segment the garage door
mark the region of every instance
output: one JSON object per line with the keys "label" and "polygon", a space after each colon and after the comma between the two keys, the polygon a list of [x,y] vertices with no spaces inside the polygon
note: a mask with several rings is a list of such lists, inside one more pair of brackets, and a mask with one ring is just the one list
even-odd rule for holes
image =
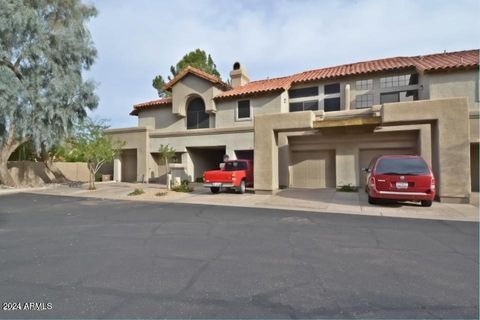
{"label": "garage door", "polygon": [[133,182],[137,181],[137,150],[135,149],[128,149],[126,150],[122,150],[121,157],[122,182]]}
{"label": "garage door", "polygon": [[298,151],[292,152],[292,179],[291,186],[301,188],[318,188],[335,187],[335,152],[332,150],[318,150],[314,151]]}
{"label": "garage door", "polygon": [[365,183],[366,175],[361,169],[367,167],[372,159],[375,157],[382,155],[406,154],[416,154],[415,149],[411,148],[400,148],[390,149],[384,148],[386,149],[360,149],[359,159],[360,187],[364,187]]}

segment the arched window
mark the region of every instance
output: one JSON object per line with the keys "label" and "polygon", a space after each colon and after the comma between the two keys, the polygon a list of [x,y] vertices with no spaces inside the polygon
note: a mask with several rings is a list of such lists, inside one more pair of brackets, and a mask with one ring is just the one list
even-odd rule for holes
{"label": "arched window", "polygon": [[205,111],[205,106],[204,101],[200,98],[194,98],[188,103],[187,112],[187,129],[209,128],[209,115]]}

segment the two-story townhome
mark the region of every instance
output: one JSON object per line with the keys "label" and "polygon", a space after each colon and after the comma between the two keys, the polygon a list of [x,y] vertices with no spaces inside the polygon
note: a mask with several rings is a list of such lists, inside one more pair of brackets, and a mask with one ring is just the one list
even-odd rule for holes
{"label": "two-story townhome", "polygon": [[243,66],[236,62],[230,74],[230,85],[213,76],[191,67],[183,70],[164,87],[171,92],[172,97],[136,104],[130,114],[138,117],[138,127],[108,130],[110,135],[126,142],[121,155],[114,163],[114,176],[116,181],[164,181],[164,171],[158,150],[160,146],[168,144],[178,152],[170,168],[174,177],[194,181],[200,178],[205,170],[218,168],[224,157],[255,159],[255,192],[273,192],[280,188],[325,188],[345,185],[364,186],[363,170],[374,156],[382,154],[420,154],[430,163],[437,177],[439,199],[468,202],[471,190],[478,190],[478,178],[479,56],[478,49],[420,56],[387,58],[307,71],[289,76],[251,82]]}

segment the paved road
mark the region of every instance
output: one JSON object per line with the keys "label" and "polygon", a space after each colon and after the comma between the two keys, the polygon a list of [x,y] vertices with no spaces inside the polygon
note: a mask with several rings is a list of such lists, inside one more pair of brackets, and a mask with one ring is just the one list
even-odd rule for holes
{"label": "paved road", "polygon": [[22,303],[52,303],[52,310],[0,312],[1,318],[230,318],[333,318],[337,317],[386,318],[478,318],[478,224],[474,223],[326,214],[247,208],[121,201],[26,194],[0,196],[0,301]]}

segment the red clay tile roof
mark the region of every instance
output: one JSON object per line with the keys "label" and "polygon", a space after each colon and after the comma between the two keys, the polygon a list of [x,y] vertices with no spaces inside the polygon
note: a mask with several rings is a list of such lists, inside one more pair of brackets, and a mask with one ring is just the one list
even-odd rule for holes
{"label": "red clay tile roof", "polygon": [[286,77],[248,82],[245,86],[235,88],[221,93],[214,98],[221,99],[270,92],[278,90],[287,90],[294,84],[333,78],[393,70],[412,68],[425,72],[461,68],[470,68],[479,66],[479,49],[462,51],[409,57],[398,57],[367,61],[307,71],[296,74]]}
{"label": "red clay tile roof", "polygon": [[137,104],[133,105],[133,109],[130,113],[130,115],[138,115],[138,111],[148,109],[154,108],[160,106],[170,106],[172,103],[172,99],[173,98],[169,97],[167,98],[163,98]]}
{"label": "red clay tile roof", "polygon": [[249,95],[259,93],[265,93],[272,92],[280,90],[286,90],[290,87],[291,81],[291,77],[282,77],[280,78],[276,78],[268,79],[264,80],[252,81],[243,86],[232,89],[221,93],[215,97],[215,99],[241,96],[244,95]]}
{"label": "red clay tile roof", "polygon": [[[379,72],[411,68],[423,72],[432,72],[451,69],[471,68],[479,66],[479,49],[454,52],[449,52],[419,56],[405,57],[398,57],[367,61],[307,71],[284,77],[253,81],[243,86],[235,88],[231,88],[225,83],[218,78],[195,68],[188,67],[181,72],[164,87],[168,89],[185,76],[190,73],[209,81],[218,86],[225,91],[216,96],[214,99],[222,99],[273,92],[287,90],[294,84],[333,78]],[[134,115],[139,115],[137,111],[161,105],[171,105],[171,98],[165,98],[134,105],[134,110],[129,114]]]}
{"label": "red clay tile roof", "polygon": [[179,73],[171,80],[166,84],[165,83],[164,89],[167,90],[171,89],[175,83],[176,83],[183,78],[188,74],[193,74],[212,83],[217,86],[224,90],[230,89],[230,86],[221,80],[217,77],[196,68],[189,66],[183,70]]}

